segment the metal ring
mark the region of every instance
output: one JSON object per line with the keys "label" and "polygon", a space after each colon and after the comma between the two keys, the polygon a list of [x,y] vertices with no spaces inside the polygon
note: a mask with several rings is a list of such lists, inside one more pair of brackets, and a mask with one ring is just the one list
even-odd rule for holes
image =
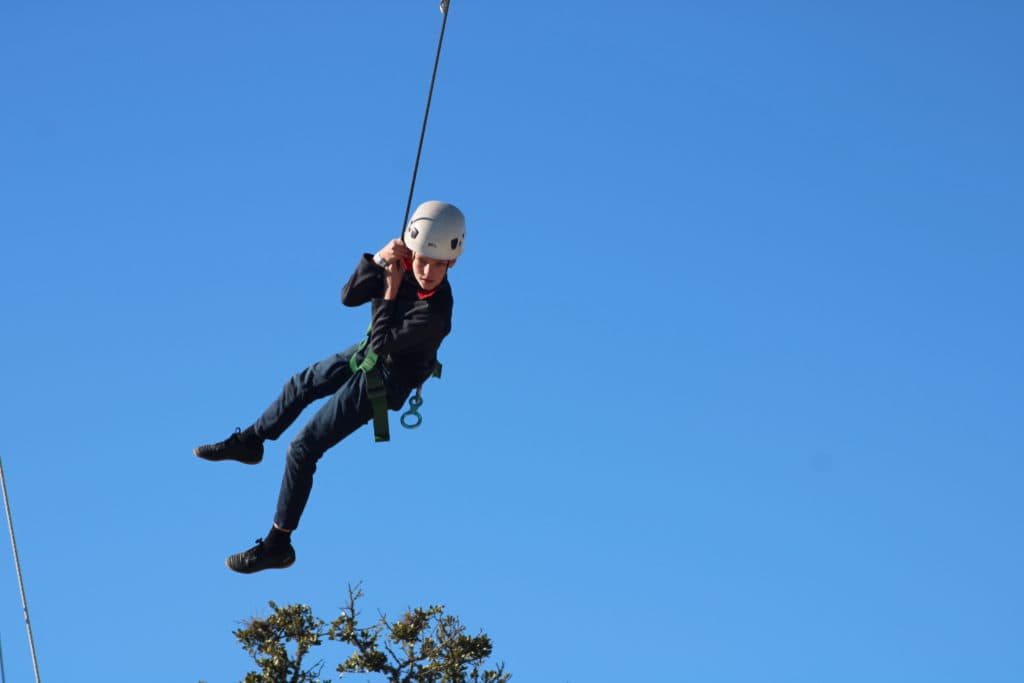
{"label": "metal ring", "polygon": [[[421,415],[414,410],[410,410],[401,415],[400,421],[403,427],[410,429],[414,429],[420,426],[423,419]],[[407,422],[407,418],[409,418],[410,422]],[[415,419],[415,423],[411,421]]]}

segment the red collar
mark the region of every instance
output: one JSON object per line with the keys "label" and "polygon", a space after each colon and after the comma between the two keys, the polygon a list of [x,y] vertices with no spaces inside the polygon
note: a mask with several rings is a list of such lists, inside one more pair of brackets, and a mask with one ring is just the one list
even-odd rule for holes
{"label": "red collar", "polygon": [[[433,290],[427,291],[426,290],[418,289],[417,295],[419,300],[424,300],[433,296],[437,292],[437,287]],[[402,268],[407,272],[413,272],[413,262],[411,258],[403,258],[401,261]]]}

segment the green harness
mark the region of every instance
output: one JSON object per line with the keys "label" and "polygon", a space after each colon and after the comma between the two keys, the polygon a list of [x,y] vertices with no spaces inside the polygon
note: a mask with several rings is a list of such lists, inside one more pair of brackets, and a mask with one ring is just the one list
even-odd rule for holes
{"label": "green harness", "polygon": [[[352,373],[363,372],[365,377],[368,397],[371,402],[373,414],[374,442],[386,442],[390,440],[390,434],[388,416],[387,391],[380,368],[377,367],[378,356],[369,345],[369,329],[368,336],[362,340],[350,359],[349,364]],[[417,428],[422,422],[422,417],[418,411],[423,402],[421,395],[422,384],[416,388],[416,394],[409,399],[409,409],[399,418],[402,426],[409,429]],[[436,362],[431,376],[440,379],[442,371],[441,362]],[[359,362],[360,353],[364,355]]]}

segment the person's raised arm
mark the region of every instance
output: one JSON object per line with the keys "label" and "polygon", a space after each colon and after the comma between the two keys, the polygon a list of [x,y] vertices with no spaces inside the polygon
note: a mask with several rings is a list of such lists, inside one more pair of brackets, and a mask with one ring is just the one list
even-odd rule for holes
{"label": "person's raised arm", "polygon": [[398,280],[391,298],[397,295],[397,287],[401,281],[401,259],[411,255],[411,251],[398,238],[389,242],[374,255],[364,254],[352,275],[342,289],[341,300],[344,305],[352,307],[364,304],[375,298],[380,298],[386,294],[387,285],[392,276],[389,266],[393,263],[398,272]]}

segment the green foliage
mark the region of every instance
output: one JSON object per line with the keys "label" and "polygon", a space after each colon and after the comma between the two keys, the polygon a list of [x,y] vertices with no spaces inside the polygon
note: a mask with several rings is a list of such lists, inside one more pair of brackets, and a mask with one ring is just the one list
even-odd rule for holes
{"label": "green foliage", "polygon": [[355,651],[337,667],[338,674],[365,673],[383,674],[390,683],[506,683],[511,677],[500,663],[490,670],[482,668],[492,653],[491,639],[485,634],[469,635],[457,617],[445,613],[442,605],[411,609],[397,622],[389,621],[385,614],[368,626],[360,626],[356,602],[364,596],[359,586],[349,586],[347,605],[330,625],[311,614],[309,606],[297,605],[280,607],[273,602],[269,603],[273,613],[265,619],[251,619],[233,633],[260,670],[247,673],[243,683],[319,683],[323,662],[318,660],[311,668],[303,668],[303,662],[313,647],[321,645],[324,639],[347,644]]}
{"label": "green foliage", "polygon": [[243,627],[233,632],[245,651],[251,656],[260,668],[260,672],[250,672],[246,676],[243,683],[319,683],[319,676],[323,663],[318,661],[310,669],[303,669],[303,661],[311,648],[320,645],[325,634],[325,622],[312,615],[310,607],[305,605],[293,605],[282,607],[270,600],[269,605],[274,613],[264,619],[251,618]]}

